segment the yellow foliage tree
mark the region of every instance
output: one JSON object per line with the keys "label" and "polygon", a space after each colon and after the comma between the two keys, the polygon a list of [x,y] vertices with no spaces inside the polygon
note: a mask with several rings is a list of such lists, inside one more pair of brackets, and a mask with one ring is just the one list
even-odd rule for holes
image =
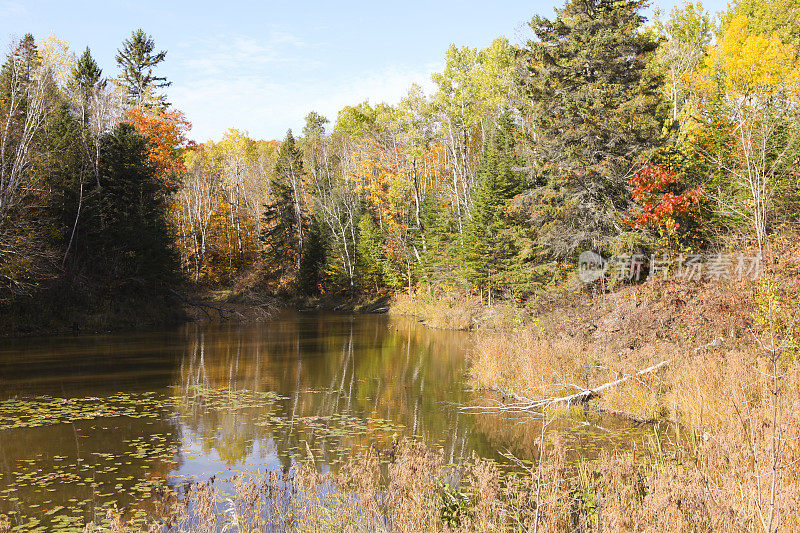
{"label": "yellow foliage tree", "polygon": [[[793,156],[797,138],[800,70],[796,66],[794,48],[783,41],[777,32],[767,36],[751,30],[749,18],[739,13],[731,18],[712,49],[700,74],[705,94],[699,101],[698,116],[708,119],[692,133],[700,152],[717,171],[715,187],[711,188],[719,213],[729,221],[739,221],[749,226],[760,251],[764,246],[777,191],[793,171]],[[792,201],[782,197],[781,202]]]}
{"label": "yellow foliage tree", "polygon": [[797,94],[799,74],[795,61],[795,52],[792,46],[783,42],[778,34],[767,37],[753,33],[749,29],[748,19],[741,14],[731,20],[717,44],[710,52],[707,63],[705,75],[710,79],[715,78],[723,83],[726,97],[736,99],[757,96],[768,97],[779,91],[789,94]]}
{"label": "yellow foliage tree", "polygon": [[70,51],[68,43],[51,34],[46,38],[36,43],[39,57],[45,67],[49,69],[54,80],[60,87],[64,87],[67,83],[72,69],[75,63],[75,55]]}

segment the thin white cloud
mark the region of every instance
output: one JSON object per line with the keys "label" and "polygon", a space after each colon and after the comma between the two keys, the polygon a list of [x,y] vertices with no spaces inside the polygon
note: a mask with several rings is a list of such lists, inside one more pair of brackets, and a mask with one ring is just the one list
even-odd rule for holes
{"label": "thin white cloud", "polygon": [[[396,66],[364,70],[348,76],[327,67],[320,58],[320,51],[328,47],[318,43],[308,43],[288,32],[274,31],[259,39],[242,35],[218,35],[213,37],[195,38],[181,46],[170,60],[180,69],[169,92],[170,99],[193,123],[192,137],[200,141],[219,137],[227,129],[232,127],[250,131],[252,135],[263,138],[281,138],[288,128],[299,129],[303,124],[303,117],[313,109],[334,121],[339,110],[346,105],[354,105],[367,99],[373,104],[381,102],[398,103],[413,82],[430,89],[430,76],[439,65],[427,65],[419,68]],[[290,81],[275,83],[277,79]]]}
{"label": "thin white cloud", "polygon": [[318,108],[328,110],[331,119],[335,118],[335,114],[345,105],[355,105],[367,99],[371,104],[385,103],[396,104],[406,95],[411,85],[415,83],[423,87],[428,95],[432,90],[431,74],[439,70],[438,65],[429,65],[421,69],[415,69],[404,67],[392,66],[376,71],[366,72],[360,76],[349,79],[341,80],[332,87],[332,91],[313,99],[311,103]]}
{"label": "thin white cloud", "polygon": [[0,2],[0,18],[5,18],[25,16],[31,14],[27,7],[23,4],[18,2],[8,1]]}
{"label": "thin white cloud", "polygon": [[286,44],[291,45],[297,48],[303,48],[309,45],[306,42],[294,35],[288,32],[280,31],[275,31],[271,33],[271,39],[273,43],[280,44]]}
{"label": "thin white cloud", "polygon": [[193,123],[192,137],[199,141],[220,137],[225,130],[232,127],[249,131],[253,136],[266,139],[281,138],[288,128],[299,130],[307,113],[314,110],[334,121],[339,110],[346,105],[355,105],[365,100],[373,104],[384,102],[395,104],[405,95],[412,84],[417,83],[429,92],[433,89],[429,78],[439,65],[429,65],[419,69],[394,66],[367,72],[357,76],[332,80],[302,80],[286,84],[278,84],[254,74],[226,78],[210,77],[187,86],[175,84],[171,91],[171,99],[177,107],[183,110]]}
{"label": "thin white cloud", "polygon": [[307,43],[295,36],[285,32],[270,32],[262,40],[243,35],[220,35],[204,38],[196,38],[182,44],[172,59],[186,68],[189,76],[194,78],[220,75],[224,73],[235,76],[240,72],[262,69],[275,63],[288,62],[297,55],[298,50],[308,47]]}

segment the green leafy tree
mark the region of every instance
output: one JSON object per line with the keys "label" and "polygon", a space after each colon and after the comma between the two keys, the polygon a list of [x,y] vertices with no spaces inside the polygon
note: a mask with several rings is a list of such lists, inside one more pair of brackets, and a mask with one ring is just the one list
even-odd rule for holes
{"label": "green leafy tree", "polygon": [[778,36],[783,43],[792,45],[796,52],[800,52],[800,0],[735,0],[722,16],[722,32],[727,31],[727,27],[736,16],[745,16],[749,22],[750,32],[766,37]]}
{"label": "green leafy tree", "polygon": [[302,132],[304,138],[308,139],[313,138],[319,138],[325,136],[325,128],[329,121],[327,118],[314,111],[310,111],[305,118],[305,125]]}
{"label": "green leafy tree", "polygon": [[327,152],[327,140],[325,132],[326,125],[330,121],[325,117],[313,111],[306,115],[305,119],[306,123],[303,129],[302,149],[305,160],[304,166],[306,171],[312,177],[312,187],[323,187],[328,188],[330,185],[330,170]]}
{"label": "green leafy tree", "polygon": [[800,122],[797,111],[800,98],[797,88],[800,71],[796,65],[796,51],[777,31],[766,38],[751,18],[742,14],[737,14],[728,20],[710,51],[698,78],[706,92],[697,103],[698,122],[689,138],[689,144],[706,164],[706,188],[714,203],[715,225],[726,225],[746,238],[753,238],[761,251],[767,245],[769,234],[777,224],[796,221],[798,212],[797,159],[800,152]]}
{"label": "green leafy tree", "polygon": [[166,57],[166,51],[155,52],[155,43],[152,37],[144,33],[142,29],[137,29],[123,43],[122,48],[117,51],[116,61],[121,70],[117,83],[124,89],[127,103],[134,107],[143,107],[149,109],[165,109],[170,105],[166,100],[166,95],[158,94],[159,90],[170,86],[171,82],[166,81],[165,77],[155,75],[154,70]]}
{"label": "green leafy tree", "polygon": [[372,107],[367,100],[355,106],[346,106],[338,112],[333,132],[346,136],[352,140],[367,138],[375,138],[389,129],[394,119],[395,111],[392,107],[384,103]]}
{"label": "green leafy tree", "polygon": [[537,38],[520,51],[522,66],[519,84],[526,97],[535,139],[531,145],[533,173],[539,186],[550,188],[554,193],[551,203],[556,204],[542,236],[555,256],[569,257],[577,248],[610,246],[621,231],[621,221],[630,201],[627,185],[628,178],[648,155],[666,143],[665,124],[668,108],[663,95],[663,77],[647,66],[660,43],[651,32],[642,29],[644,0],[569,0],[552,21],[537,15],[530,24]]}
{"label": "green leafy tree", "polygon": [[666,73],[666,89],[672,105],[672,118],[677,121],[691,90],[691,82],[692,75],[707,53],[712,37],[712,22],[708,12],[704,10],[701,3],[686,2],[682,7],[675,6],[671,12],[667,21],[663,23],[658,20],[656,28],[665,41],[658,51],[658,59]]}

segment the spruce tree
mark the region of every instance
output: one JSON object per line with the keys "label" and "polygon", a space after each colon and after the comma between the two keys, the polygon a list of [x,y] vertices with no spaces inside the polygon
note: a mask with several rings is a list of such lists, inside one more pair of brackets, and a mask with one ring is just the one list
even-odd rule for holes
{"label": "spruce tree", "polygon": [[103,224],[96,243],[97,264],[111,279],[124,280],[142,280],[148,282],[170,279],[177,270],[177,259],[174,252],[167,217],[167,189],[148,161],[149,146],[146,138],[138,133],[133,126],[123,123],[118,125],[101,139],[99,209]]}
{"label": "spruce tree", "polygon": [[265,204],[262,216],[262,228],[259,238],[262,245],[265,262],[271,270],[284,272],[296,267],[300,256],[297,241],[297,228],[299,221],[296,215],[291,187],[279,180],[272,180],[270,190],[271,201]]}
{"label": "spruce tree", "polygon": [[103,88],[106,82],[102,78],[102,71],[92,56],[88,46],[72,68],[70,78],[70,85],[77,95],[80,106],[81,124],[85,127],[87,123],[87,114],[90,100],[94,92],[98,88]]}
{"label": "spruce tree", "polygon": [[303,173],[302,156],[290,129],[280,148],[275,168],[275,176],[270,184],[271,194],[271,201],[264,206],[260,239],[264,248],[267,264],[274,270],[285,272],[299,269],[304,247],[304,235],[306,222],[300,198],[299,183]]}
{"label": "spruce tree", "polygon": [[298,275],[298,289],[301,294],[308,296],[313,296],[319,294],[322,281],[323,271],[327,258],[328,238],[324,225],[317,217],[313,217],[306,233],[306,244],[301,257],[300,265]]}
{"label": "spruce tree", "polygon": [[627,183],[642,161],[666,142],[668,107],[663,95],[661,75],[647,67],[660,42],[651,32],[643,29],[645,0],[569,0],[552,21],[537,15],[530,24],[537,38],[520,52],[523,67],[519,83],[525,94],[536,138],[531,143],[533,173],[539,186],[550,190],[536,193],[549,199],[534,218],[537,225],[544,226],[542,239],[549,244],[554,256],[569,256],[581,247],[601,247],[622,231],[621,217],[630,205]]}
{"label": "spruce tree", "polygon": [[154,53],[155,45],[153,38],[139,29],[132,33],[130,38],[123,41],[122,48],[117,51],[116,61],[121,70],[117,83],[124,89],[127,103],[132,106],[150,109],[166,109],[169,105],[164,94],[157,94],[158,90],[171,86],[171,82],[167,82],[165,77],[155,76],[154,69],[165,59],[166,51],[161,51]]}
{"label": "spruce tree", "polygon": [[483,152],[477,172],[477,182],[472,209],[465,233],[463,250],[462,254],[466,277],[480,289],[488,291],[491,299],[491,293],[505,286],[503,275],[507,270],[515,253],[515,247],[510,230],[509,220],[505,212],[507,201],[522,192],[525,184],[523,175],[519,170],[520,162],[515,152],[515,143],[513,135],[513,126],[508,115],[503,113],[500,118],[498,128]]}
{"label": "spruce tree", "polygon": [[21,61],[23,66],[22,75],[29,80],[33,78],[34,71],[40,63],[40,57],[38,52],[38,48],[35,43],[35,39],[32,34],[27,33],[20,41],[14,53],[15,56]]}
{"label": "spruce tree", "polygon": [[49,115],[46,135],[42,140],[42,149],[48,155],[43,170],[50,194],[47,204],[47,209],[53,231],[48,240],[62,249],[65,257],[83,240],[77,235],[82,228],[86,213],[81,213],[84,201],[90,194],[88,184],[89,165],[84,154],[82,143],[83,132],[81,126],[73,116],[69,107],[65,102],[58,102]]}
{"label": "spruce tree", "polygon": [[90,93],[91,90],[102,82],[102,71],[92,56],[88,45],[83,53],[72,68],[71,74],[72,82],[84,95]]}
{"label": "spruce tree", "polygon": [[[15,136],[22,125],[13,124],[13,122],[20,121],[24,123],[27,107],[27,91],[35,81],[35,71],[40,62],[38,51],[32,34],[26,34],[13,51],[9,54],[0,71],[0,118],[4,123],[8,122],[6,135]],[[11,109],[12,91],[15,91],[17,101],[13,108],[16,113],[9,118],[8,114]],[[8,138],[4,142],[9,143]],[[6,162],[11,161],[7,157]]]}
{"label": "spruce tree", "polygon": [[364,211],[358,223],[357,252],[358,256],[359,276],[363,287],[368,290],[374,288],[376,293],[385,283],[384,275],[385,269],[385,260],[382,235],[379,227],[375,224],[372,214]]}

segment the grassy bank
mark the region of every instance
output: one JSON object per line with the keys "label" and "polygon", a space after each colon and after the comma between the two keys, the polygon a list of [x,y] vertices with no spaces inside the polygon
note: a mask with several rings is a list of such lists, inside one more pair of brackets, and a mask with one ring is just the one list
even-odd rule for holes
{"label": "grassy bank", "polygon": [[413,296],[403,293],[392,297],[389,313],[396,315],[416,317],[427,326],[438,329],[467,330],[481,329],[488,331],[514,330],[525,325],[531,318],[530,311],[505,302],[490,306],[485,305],[476,297],[468,292],[449,292],[438,291],[434,293],[422,292]]}
{"label": "grassy bank", "polygon": [[[681,281],[651,281],[594,295],[578,290],[545,297],[525,311],[524,326],[509,330],[479,329],[471,366],[471,380],[476,387],[500,392],[505,403],[497,411],[527,409],[542,416],[564,416],[565,397],[587,393],[571,402],[583,409],[609,412],[640,421],[670,421],[678,436],[652,450],[644,450],[625,474],[613,460],[602,459],[592,464],[589,490],[600,509],[621,498],[632,502],[626,520],[607,523],[608,529],[623,531],[655,530],[792,531],[800,528],[800,410],[800,365],[795,324],[800,292],[797,274],[799,253],[791,247],[773,255],[759,280]],[[467,305],[471,322],[488,311]],[[665,507],[650,515],[656,492]],[[655,366],[657,370],[638,374]]]}

